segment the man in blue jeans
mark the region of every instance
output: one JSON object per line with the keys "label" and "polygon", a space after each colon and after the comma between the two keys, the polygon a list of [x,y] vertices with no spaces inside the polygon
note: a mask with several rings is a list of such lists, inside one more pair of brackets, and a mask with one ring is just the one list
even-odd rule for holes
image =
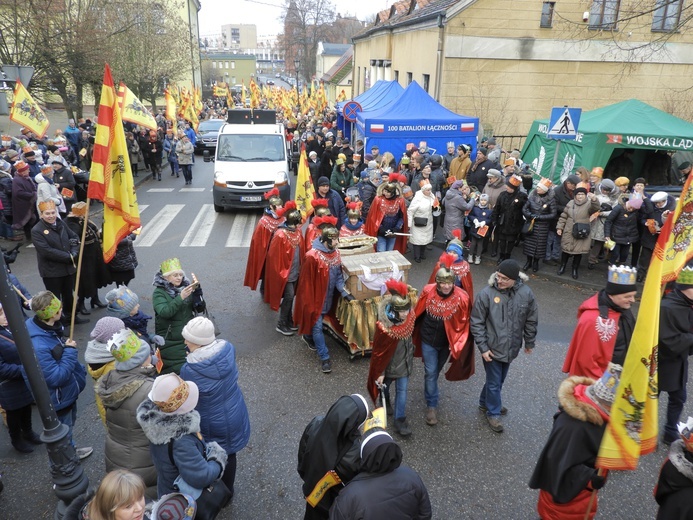
{"label": "man in blue jeans", "polygon": [[338,229],[331,225],[322,229],[321,235],[313,240],[312,248],[306,255],[300,271],[296,292],[294,314],[294,322],[299,328],[299,334],[303,334],[303,339],[311,350],[317,351],[321,362],[322,373],[331,373],[331,362],[323,331],[323,317],[331,310],[335,292],[339,292],[348,302],[355,299],[344,287],[344,282],[340,252],[336,247],[338,242],[339,234]]}
{"label": "man in blue jeans", "polygon": [[471,307],[471,300],[466,291],[455,285],[455,274],[450,268],[454,258],[450,255],[446,260],[444,254],[441,268],[436,272],[435,283],[426,285],[421,292],[415,309],[416,321],[414,332],[414,342],[417,347],[416,355],[422,355],[424,364],[424,390],[427,409],[425,417],[426,422],[430,427],[438,423],[437,410],[439,400],[438,377],[446,362],[450,359],[451,365],[445,377],[450,380],[465,380],[474,373],[473,347],[469,341],[469,318]]}
{"label": "man in blue jeans", "polygon": [[533,292],[525,283],[527,276],[520,272],[520,266],[515,260],[505,259],[499,266],[487,285],[477,296],[472,309],[470,329],[478,348],[482,355],[486,376],[486,380],[479,399],[479,409],[485,413],[490,428],[497,433],[503,432],[503,426],[500,420],[501,416],[507,414],[507,409],[502,406],[501,392],[510,364],[517,356],[524,342],[525,353],[530,354],[535,345],[538,321],[538,309]]}

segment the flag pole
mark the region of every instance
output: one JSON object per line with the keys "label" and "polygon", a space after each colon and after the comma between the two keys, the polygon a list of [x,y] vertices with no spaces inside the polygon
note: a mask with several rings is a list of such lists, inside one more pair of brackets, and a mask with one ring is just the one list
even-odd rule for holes
{"label": "flag pole", "polygon": [[82,264],[86,233],[88,223],[90,204],[90,199],[86,198],[86,208],[80,241],[80,245],[78,259],[75,284],[71,318],[69,339],[72,340],[74,333],[75,318],[77,313],[78,293],[80,281],[80,277]]}
{"label": "flag pole", "polygon": [[[590,515],[595,502],[597,493],[598,491],[597,489],[593,489],[591,495],[585,515],[583,520],[589,520]],[[603,468],[598,468],[597,475],[602,477],[603,473]]]}

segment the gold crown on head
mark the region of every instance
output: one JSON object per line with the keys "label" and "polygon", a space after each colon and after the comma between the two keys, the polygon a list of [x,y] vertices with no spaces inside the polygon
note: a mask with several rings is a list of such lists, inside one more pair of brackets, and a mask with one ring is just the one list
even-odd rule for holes
{"label": "gold crown on head", "polygon": [[174,271],[182,271],[182,266],[178,258],[170,258],[161,263],[161,270],[162,274],[168,273]]}
{"label": "gold crown on head", "polygon": [[680,284],[687,285],[693,285],[693,266],[686,266],[680,271],[676,281]]}
{"label": "gold crown on head", "polygon": [[637,273],[637,269],[623,265],[617,266],[613,265],[608,268],[608,282],[621,285],[633,285],[636,283]]}

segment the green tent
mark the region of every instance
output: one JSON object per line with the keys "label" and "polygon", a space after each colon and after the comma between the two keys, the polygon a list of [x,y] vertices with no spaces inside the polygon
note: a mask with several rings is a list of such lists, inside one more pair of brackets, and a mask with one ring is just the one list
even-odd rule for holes
{"label": "green tent", "polygon": [[[657,151],[678,151],[693,152],[693,124],[664,112],[638,100],[631,99],[622,102],[582,113],[579,123],[577,139],[561,141],[557,151],[557,140],[547,138],[549,119],[535,120],[532,125],[521,154],[522,160],[530,165],[536,176],[549,177],[556,183],[561,182],[579,166],[585,166],[588,170],[596,166],[605,167],[614,152],[619,150],[614,156],[620,155],[623,149],[637,150],[635,159],[637,176],[647,153]],[[551,174],[554,157],[557,162],[553,175]]]}

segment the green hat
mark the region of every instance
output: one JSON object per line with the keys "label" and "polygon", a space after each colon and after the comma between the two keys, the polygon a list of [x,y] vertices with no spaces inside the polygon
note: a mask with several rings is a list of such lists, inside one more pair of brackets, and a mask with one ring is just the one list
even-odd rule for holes
{"label": "green hat", "polygon": [[182,266],[179,259],[175,258],[165,260],[161,265],[160,268],[163,276],[166,276],[171,273],[175,271],[182,271]]}
{"label": "green hat", "polygon": [[689,265],[681,270],[678,276],[676,281],[679,286],[689,286],[685,288],[693,287],[693,266]]}

